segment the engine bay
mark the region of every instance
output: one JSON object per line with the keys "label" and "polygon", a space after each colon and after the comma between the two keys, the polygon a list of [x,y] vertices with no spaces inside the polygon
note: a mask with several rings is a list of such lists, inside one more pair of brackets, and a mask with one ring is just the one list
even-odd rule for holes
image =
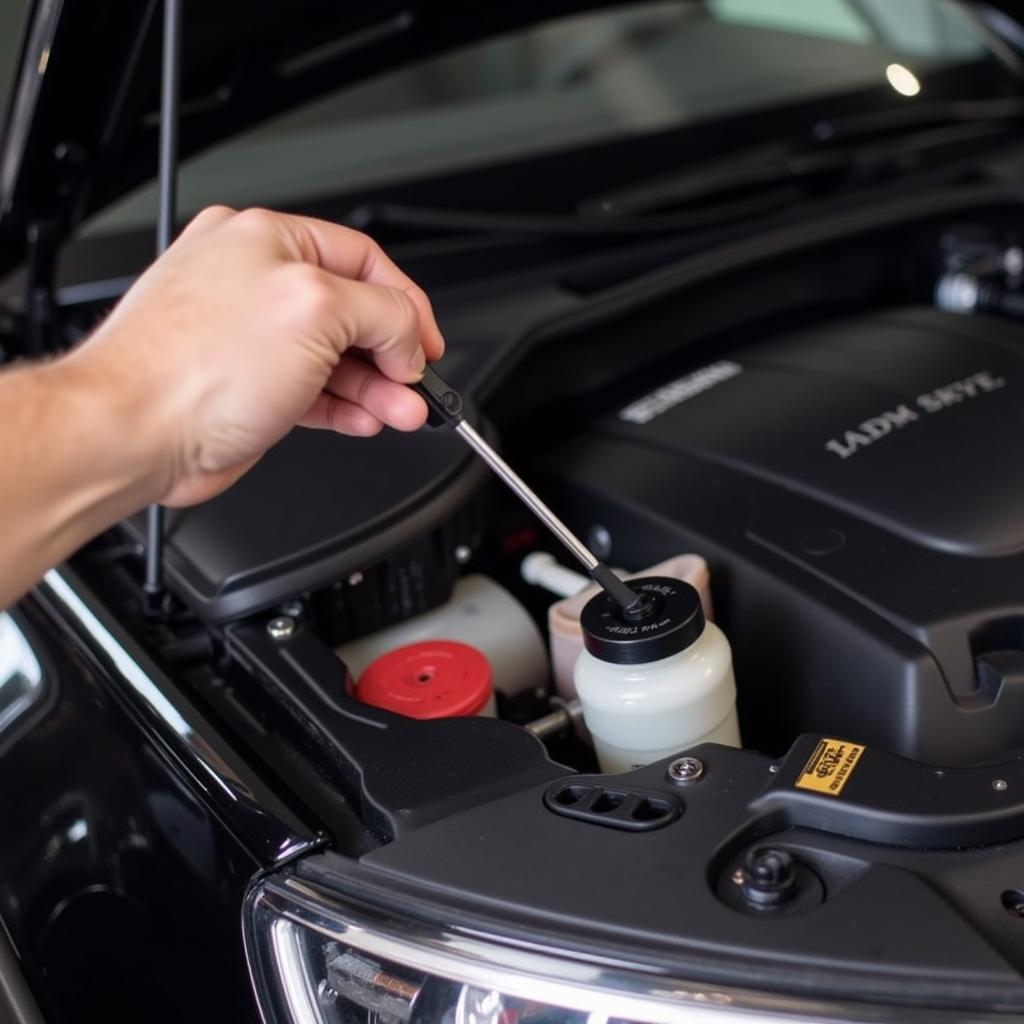
{"label": "engine bay", "polygon": [[[594,323],[580,323],[565,291],[537,325],[496,345],[479,326],[483,308],[500,317],[516,300],[506,285],[501,310],[486,290],[451,307],[446,373],[467,397],[469,411],[599,557],[634,575],[683,558],[694,562],[668,574],[698,584],[706,615],[720,624],[733,648],[745,745],[781,755],[801,732],[845,732],[874,747],[935,765],[966,765],[996,758],[1024,745],[1024,726],[1018,725],[1024,666],[1024,608],[1015,587],[1022,549],[1012,457],[1022,429],[1014,383],[1019,341],[1013,320],[937,310],[924,288],[949,291],[949,251],[977,254],[979,229],[917,224],[885,265],[877,258],[882,235],[819,246],[813,269],[798,247],[757,274],[749,314],[739,308],[708,338],[688,325],[704,311],[683,286],[661,285],[656,302],[631,282],[618,310],[582,303]],[[586,601],[565,602],[588,581],[568,570],[547,589],[526,583],[522,563],[532,553],[568,558],[448,429],[424,430],[410,437],[388,432],[368,442],[297,430],[237,486],[207,505],[172,513],[166,563],[177,594],[213,629],[279,613],[312,632],[347,664],[354,685],[374,660],[407,643],[448,639],[477,647],[488,659],[501,712],[518,723],[574,696],[570,669],[580,646],[561,649]],[[852,287],[887,291],[877,309],[824,310],[852,305],[850,296],[812,293],[818,279],[844,280]],[[800,274],[802,291],[781,311],[778,290]],[[734,287],[737,270],[716,276],[723,292]]]}
{"label": "engine bay", "polygon": [[[1024,445],[1023,43],[1012,5],[932,2],[443,5],[236,5],[206,11],[165,4],[20,4],[10,42],[9,106],[0,177],[0,365],[66,356],[125,297],[94,404],[95,369],[37,378],[71,388],[72,419],[27,397],[80,452],[53,445],[92,499],[92,443],[118,465],[126,411],[148,457],[158,429],[172,448],[137,500],[189,470],[216,490],[224,480],[202,444],[210,387],[195,376],[186,399],[139,404],[132,355],[164,374],[182,339],[178,366],[239,384],[272,414],[294,313],[341,318],[303,337],[333,369],[310,414],[332,426],[351,398],[367,431],[389,416],[350,368],[412,335],[367,336],[346,297],[400,329],[376,284],[393,279],[380,255],[343,231],[244,212],[223,260],[194,258],[199,302],[190,313],[188,218],[213,202],[212,231],[251,204],[363,231],[428,295],[444,337],[444,357],[414,385],[441,424],[359,438],[297,427],[213,498],[185,509],[150,504],[53,566],[3,614],[0,744],[13,785],[0,802],[8,846],[0,898],[0,1017],[22,976],[48,1019],[192,1018],[322,1024],[689,1024],[706,1019],[983,1024],[1024,1019],[1024,546],[1018,456]],[[34,452],[14,446],[15,542],[62,517],[36,515]],[[172,249],[160,332],[144,338],[154,320],[130,312],[155,246]],[[242,312],[248,254],[272,230],[259,304]],[[262,361],[261,372],[210,355],[220,338]],[[97,438],[66,425],[108,411]],[[236,421],[214,447],[235,451]]]}
{"label": "engine bay", "polygon": [[[430,901],[516,936],[633,953],[648,964],[690,962],[697,977],[738,979],[754,965],[767,986],[862,993],[912,1000],[975,991],[1003,1005],[1020,1003],[1018,836],[1024,816],[1024,603],[1015,587],[1023,559],[1013,455],[1024,440],[1018,385],[1022,332],[1013,312],[1014,200],[980,193],[972,207],[959,192],[953,210],[930,198],[877,213],[693,255],[628,278],[583,263],[435,293],[450,347],[442,367],[467,400],[467,414],[593,551],[623,575],[683,582],[731,649],[740,744],[681,743],[674,755],[604,774],[573,685],[589,582],[530,515],[446,429],[361,441],[295,432],[232,492],[170,520],[167,568],[178,609],[149,633],[156,654],[326,826],[336,849],[300,868],[310,880]],[[109,543],[84,556],[133,574],[131,557]],[[926,942],[909,921],[937,922]],[[894,926],[893,902],[906,909],[906,927]]]}

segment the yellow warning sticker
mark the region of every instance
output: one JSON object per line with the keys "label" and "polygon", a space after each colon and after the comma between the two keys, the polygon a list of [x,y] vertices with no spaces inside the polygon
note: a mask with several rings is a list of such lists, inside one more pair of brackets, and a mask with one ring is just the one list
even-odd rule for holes
{"label": "yellow warning sticker", "polygon": [[866,747],[847,741],[828,738],[824,738],[819,741],[815,750],[805,765],[796,782],[796,787],[811,790],[833,796],[839,796],[852,774]]}

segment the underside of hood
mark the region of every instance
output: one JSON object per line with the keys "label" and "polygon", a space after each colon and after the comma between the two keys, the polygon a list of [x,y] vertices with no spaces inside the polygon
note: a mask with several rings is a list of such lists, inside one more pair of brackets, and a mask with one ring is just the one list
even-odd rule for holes
{"label": "underside of hood", "polygon": [[[43,225],[58,239],[83,218],[155,174],[157,152],[162,6],[159,0],[35,0],[29,18],[18,72],[7,113],[0,156],[0,277],[22,259],[30,225]],[[339,4],[330,0],[226,0],[215,5],[185,4],[181,80],[180,156],[184,157],[321,93],[471,41],[555,15],[610,5],[592,0],[522,0],[515,4],[440,3],[433,0]]]}

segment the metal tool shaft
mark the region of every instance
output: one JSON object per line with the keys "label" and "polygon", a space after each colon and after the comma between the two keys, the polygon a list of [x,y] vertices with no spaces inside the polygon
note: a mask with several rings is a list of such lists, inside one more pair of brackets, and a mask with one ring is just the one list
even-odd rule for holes
{"label": "metal tool shaft", "polygon": [[448,425],[475,451],[488,466],[544,524],[583,566],[595,581],[634,619],[649,613],[653,605],[647,597],[634,591],[593,554],[558,518],[464,418],[462,398],[434,368],[428,366],[420,380],[411,386],[426,401],[428,409],[428,423],[433,426]]}
{"label": "metal tool shaft", "polygon": [[535,493],[467,421],[462,420],[454,428],[492,470],[546,526],[586,569],[589,573],[601,563],[595,556],[541,500]]}

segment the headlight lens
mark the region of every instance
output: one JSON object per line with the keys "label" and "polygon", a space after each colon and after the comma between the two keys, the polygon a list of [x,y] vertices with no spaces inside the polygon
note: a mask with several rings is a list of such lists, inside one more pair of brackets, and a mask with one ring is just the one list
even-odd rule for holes
{"label": "headlight lens", "polygon": [[44,694],[44,679],[41,666],[27,639],[10,614],[0,612],[0,739],[22,721],[31,709],[41,701]]}
{"label": "headlight lens", "polygon": [[622,966],[584,962],[533,947],[520,947],[393,917],[375,908],[340,903],[294,877],[265,879],[249,896],[245,925],[246,950],[260,1008],[267,1024],[609,1024],[765,1024],[786,1019],[823,1020],[822,1007],[797,1006],[784,998],[694,987]]}

